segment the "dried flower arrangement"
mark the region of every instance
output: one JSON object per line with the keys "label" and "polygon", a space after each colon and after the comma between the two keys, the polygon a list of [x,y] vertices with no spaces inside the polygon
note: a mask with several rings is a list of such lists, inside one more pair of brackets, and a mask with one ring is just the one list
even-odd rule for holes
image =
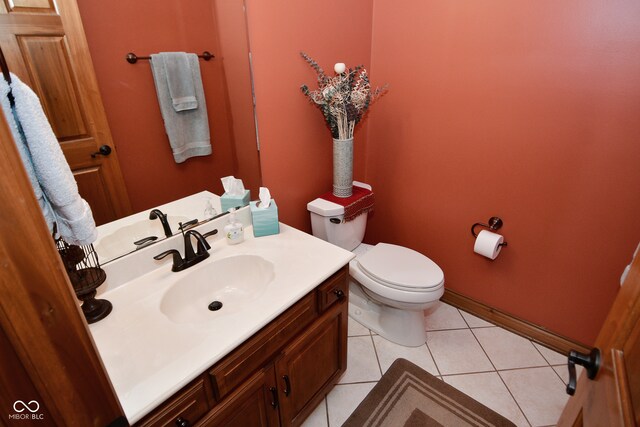
{"label": "dried flower arrangement", "polygon": [[362,119],[373,102],[387,92],[388,84],[372,91],[366,69],[361,65],[351,68],[346,68],[344,64],[340,63],[335,64],[336,77],[328,77],[320,65],[305,53],[301,51],[302,58],[317,72],[318,90],[311,91],[306,85],[302,85],[301,89],[311,102],[321,110],[334,139],[348,139],[353,138],[354,128]]}

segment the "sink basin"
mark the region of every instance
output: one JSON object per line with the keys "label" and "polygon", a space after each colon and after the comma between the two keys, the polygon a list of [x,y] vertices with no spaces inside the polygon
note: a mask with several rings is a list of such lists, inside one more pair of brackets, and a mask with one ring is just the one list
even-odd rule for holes
{"label": "sink basin", "polygon": [[[101,262],[105,262],[112,259],[136,250],[136,246],[134,242],[147,237],[156,236],[161,241],[165,236],[161,222],[157,220],[144,219],[128,225],[121,227],[112,233],[108,234],[101,238],[94,244],[95,249]],[[168,216],[167,219],[174,233],[179,232],[179,223],[188,221],[189,218],[182,216]]]}
{"label": "sink basin", "polygon": [[182,273],[176,273],[183,275],[164,294],[160,303],[160,310],[167,318],[176,323],[204,322],[213,320],[219,317],[240,312],[246,307],[251,305],[246,303],[258,299],[266,292],[268,285],[275,277],[273,264],[260,256],[250,255],[238,255],[206,262]]}

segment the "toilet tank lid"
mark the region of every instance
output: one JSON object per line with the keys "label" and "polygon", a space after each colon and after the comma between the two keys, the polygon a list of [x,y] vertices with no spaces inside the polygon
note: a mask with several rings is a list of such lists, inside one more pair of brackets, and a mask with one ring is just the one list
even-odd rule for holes
{"label": "toilet tank lid", "polygon": [[331,217],[336,216],[343,215],[345,210],[344,206],[325,200],[325,199],[318,198],[306,204],[308,211],[312,212],[324,217]]}

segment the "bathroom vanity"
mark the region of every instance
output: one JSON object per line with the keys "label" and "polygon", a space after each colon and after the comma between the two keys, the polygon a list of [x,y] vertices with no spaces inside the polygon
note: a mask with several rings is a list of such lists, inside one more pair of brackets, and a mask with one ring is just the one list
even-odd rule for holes
{"label": "bathroom vanity", "polygon": [[210,368],[136,424],[141,426],[188,425],[211,426],[283,426],[298,425],[313,411],[346,368],[348,297],[348,267],[344,267],[220,361]]}
{"label": "bathroom vanity", "polygon": [[[92,335],[128,421],[133,425],[152,426],[222,425],[253,426],[299,425],[315,408],[346,368],[348,297],[348,263],[353,257],[352,253],[280,223],[281,234],[255,238],[251,226],[245,228],[245,243],[228,246],[219,233],[209,240],[211,257],[184,271],[171,272],[171,259],[156,261],[153,256],[172,247],[183,253],[180,239],[170,238],[106,264],[107,279],[97,297],[108,299],[114,306],[108,317],[90,326]],[[196,227],[204,234],[225,224],[224,217]],[[206,309],[214,298],[223,306],[218,310]]]}

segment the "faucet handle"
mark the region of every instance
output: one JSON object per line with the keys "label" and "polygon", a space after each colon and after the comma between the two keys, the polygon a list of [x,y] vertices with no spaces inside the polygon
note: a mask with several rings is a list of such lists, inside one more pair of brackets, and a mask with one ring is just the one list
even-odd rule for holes
{"label": "faucet handle", "polygon": [[150,245],[154,242],[158,240],[158,236],[148,236],[133,242],[134,245],[136,245],[136,250],[138,250]]}
{"label": "faucet handle", "polygon": [[205,238],[215,235],[218,233],[218,229],[213,229],[213,230],[203,234],[202,236]]}
{"label": "faucet handle", "polygon": [[197,218],[186,222],[180,222],[179,225],[179,229],[183,232],[189,229],[193,226],[194,226],[198,223],[198,219]]}
{"label": "faucet handle", "polygon": [[[197,245],[197,251],[196,255],[201,256],[205,254],[209,255],[207,251],[211,248],[205,237],[202,234],[195,230],[188,230],[185,234],[186,239],[188,240],[190,236],[194,236],[198,242]],[[185,241],[185,245],[187,244]]]}
{"label": "faucet handle", "polygon": [[154,256],[154,260],[160,260],[171,254],[173,256],[173,260],[172,271],[176,272],[184,269],[184,261],[181,257],[179,251],[175,249],[171,249]]}

